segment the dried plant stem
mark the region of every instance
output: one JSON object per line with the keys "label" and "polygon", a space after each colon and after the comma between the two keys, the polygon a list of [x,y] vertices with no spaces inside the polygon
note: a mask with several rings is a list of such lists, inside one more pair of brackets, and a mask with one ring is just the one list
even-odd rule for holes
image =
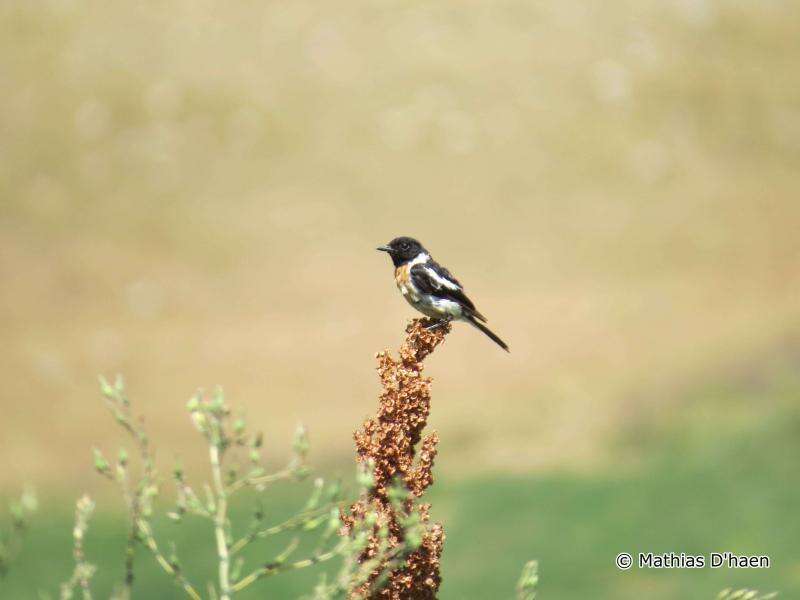
{"label": "dried plant stem", "polygon": [[89,521],[94,511],[95,503],[86,494],[76,502],[75,521],[73,532],[73,555],[75,566],[71,579],[61,585],[60,594],[61,600],[71,600],[75,588],[80,588],[83,600],[92,600],[90,581],[96,570],[95,566],[87,562],[83,544]]}
{"label": "dried plant stem", "polygon": [[[78,577],[78,582],[82,592],[83,600],[92,600],[92,596],[89,583],[90,576],[82,572]],[[77,565],[84,564],[86,561],[82,543],[76,536],[74,552],[74,557]]]}
{"label": "dried plant stem", "polygon": [[125,573],[121,595],[122,598],[127,599],[131,598],[134,579],[134,566],[135,546],[138,541],[138,527],[137,523],[140,517],[140,500],[139,495],[131,492],[130,487],[128,473],[127,469],[120,469],[117,476],[126,503],[130,514],[129,530],[126,542],[124,557],[124,569]]}
{"label": "dried plant stem", "polygon": [[248,545],[257,539],[264,538],[284,532],[304,525],[312,518],[318,517],[330,512],[330,507],[326,506],[313,510],[304,512],[289,518],[281,523],[264,529],[252,531],[232,544],[229,551],[230,556],[234,556],[240,552]]}
{"label": "dried plant stem", "polygon": [[125,574],[122,597],[128,599],[131,597],[134,578],[134,566],[135,548],[138,538],[138,529],[136,524],[138,508],[133,507],[133,517],[130,524],[125,550]]}
{"label": "dried plant stem", "polygon": [[146,519],[140,518],[137,523],[139,532],[145,545],[151,553],[159,565],[168,575],[172,576],[189,597],[195,600],[201,600],[200,594],[183,575],[181,571],[170,561],[163,555],[152,533],[152,529]]}
{"label": "dried plant stem", "polygon": [[[344,564],[336,585],[320,584],[326,593],[338,590],[339,595],[354,586],[363,584],[380,566],[378,562],[358,563],[356,559],[365,548],[367,535],[380,531],[381,547],[385,546],[389,533],[386,524],[373,528],[378,516],[353,528],[351,537],[335,537],[341,526],[340,516],[344,506],[340,496],[341,488],[339,482],[327,483],[318,477],[305,504],[289,518],[266,528],[260,504],[245,535],[234,541],[230,510],[236,492],[247,487],[261,494],[272,483],[284,480],[300,481],[308,475],[307,456],[309,448],[307,432],[302,425],[297,427],[292,444],[292,456],[286,467],[271,473],[265,471],[261,455],[262,433],[248,435],[244,417],[233,418],[220,389],[209,396],[199,392],[188,401],[187,406],[193,423],[206,441],[211,474],[210,482],[203,485],[204,493],[199,496],[187,480],[179,463],[172,471],[177,491],[177,507],[166,515],[179,523],[188,515],[211,521],[218,568],[216,581],[209,581],[202,593],[186,578],[175,548],[167,555],[160,548],[153,529],[154,500],[159,494],[159,480],[142,420],[133,418],[122,380],[118,377],[113,385],[101,378],[101,389],[116,420],[136,443],[142,466],[135,478],[126,450],[121,448],[116,464],[110,463],[99,450],[95,449],[95,468],[101,475],[120,486],[130,517],[130,526],[125,556],[125,578],[114,598],[118,600],[130,600],[134,577],[133,564],[135,544],[140,543],[147,549],[161,569],[174,580],[191,600],[228,600],[258,580],[286,571],[298,570],[340,557]],[[245,560],[240,554],[251,542],[289,531],[295,531],[304,536],[314,531],[318,532],[317,542],[308,557],[290,562],[289,557],[299,548],[299,537],[295,537],[271,560],[264,559],[247,575],[240,577]],[[80,575],[92,575],[89,567],[79,570],[65,588],[68,594],[81,583]],[[362,488],[367,484],[360,475],[357,480]],[[392,552],[388,559],[399,565]],[[360,496],[365,498],[367,490],[362,489]]]}
{"label": "dried plant stem", "polygon": [[[388,551],[406,546],[400,565],[382,559],[375,565],[367,581],[349,590],[351,598],[379,598],[389,600],[434,600],[440,584],[439,560],[444,540],[442,525],[429,522],[429,505],[416,502],[433,482],[432,470],[438,439],[436,431],[422,437],[430,410],[430,379],[422,375],[424,359],[443,341],[450,330],[449,324],[431,330],[431,319],[415,319],[406,329],[407,335],[395,360],[387,351],[378,353],[378,371],[382,387],[376,416],[366,421],[355,433],[357,460],[361,465],[369,465],[374,484],[369,493],[351,506],[349,514],[343,515],[344,533],[351,534],[357,523],[363,522],[374,510],[388,529]],[[364,565],[378,555],[383,542],[374,527],[367,546],[358,560]],[[407,526],[416,522],[422,530],[412,535]]]}
{"label": "dried plant stem", "polygon": [[273,563],[264,565],[244,577],[235,584],[231,589],[234,592],[238,592],[261,578],[281,572],[300,569],[312,566],[329,560],[341,554],[339,545],[335,548],[326,552],[319,553],[311,557],[290,563],[280,562],[277,561]]}
{"label": "dried plant stem", "polygon": [[230,600],[231,593],[230,576],[230,556],[226,533],[227,519],[227,495],[223,481],[221,462],[220,444],[213,442],[210,446],[210,459],[213,483],[216,497],[214,520],[214,526],[219,565],[220,600]]}
{"label": "dried plant stem", "polygon": [[158,494],[158,479],[148,437],[141,420],[134,419],[122,378],[118,376],[112,385],[102,376],[100,380],[101,390],[108,406],[117,423],[126,431],[135,443],[141,462],[141,473],[137,480],[133,478],[127,452],[122,449],[115,470],[97,449],[95,451],[95,467],[98,472],[109,480],[118,482],[130,516],[130,526],[124,558],[123,598],[131,598],[134,579],[133,563],[135,544],[140,542],[148,549],[162,569],[173,578],[192,600],[200,600],[201,596],[183,574],[176,560],[167,559],[161,551],[155,538],[149,520],[153,509],[152,505],[154,497]]}

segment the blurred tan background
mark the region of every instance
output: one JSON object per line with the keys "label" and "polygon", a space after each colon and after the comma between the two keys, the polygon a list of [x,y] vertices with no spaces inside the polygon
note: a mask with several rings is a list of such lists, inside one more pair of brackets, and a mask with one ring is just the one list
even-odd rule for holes
{"label": "blurred tan background", "polygon": [[282,453],[298,419],[310,426],[315,463],[351,455],[351,431],[377,402],[373,352],[397,345],[411,310],[397,295],[387,258],[373,249],[396,235],[414,235],[456,273],[513,352],[508,356],[467,326],[458,327],[427,367],[435,380],[432,422],[444,438],[440,466],[446,472],[587,469],[613,459],[616,436],[641,420],[669,420],[676,411],[671,392],[710,372],[729,369],[797,339],[799,329],[800,5],[796,2],[686,0],[590,2],[466,1],[227,2],[166,0],[132,3],[4,2],[0,7],[0,377],[0,486],[13,489],[28,480],[45,489],[99,484],[87,467],[91,445],[113,449],[120,439],[96,392],[96,374],[123,373],[165,459],[190,456],[196,442],[182,406],[194,389],[222,384],[231,400],[268,433],[267,449]]}

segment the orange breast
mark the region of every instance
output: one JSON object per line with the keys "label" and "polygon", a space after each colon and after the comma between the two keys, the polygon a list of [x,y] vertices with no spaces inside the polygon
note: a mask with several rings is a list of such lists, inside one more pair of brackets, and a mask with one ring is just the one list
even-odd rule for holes
{"label": "orange breast", "polygon": [[407,263],[406,265],[402,265],[396,268],[395,273],[395,278],[397,286],[402,289],[408,285],[409,279],[409,269]]}
{"label": "orange breast", "polygon": [[408,264],[396,267],[395,274],[395,280],[398,288],[403,296],[410,302],[416,302],[418,299],[418,295],[413,285],[410,280],[410,270]]}

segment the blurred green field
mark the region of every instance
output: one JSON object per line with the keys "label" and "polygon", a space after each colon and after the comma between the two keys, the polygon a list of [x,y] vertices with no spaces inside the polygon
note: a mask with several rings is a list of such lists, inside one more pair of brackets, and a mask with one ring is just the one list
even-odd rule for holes
{"label": "blurred green field", "polygon": [[[434,506],[433,516],[446,522],[447,537],[443,561],[442,599],[511,598],[520,567],[529,557],[540,560],[541,597],[563,599],[713,599],[720,589],[730,586],[782,591],[781,599],[800,595],[800,521],[793,516],[800,501],[800,475],[796,467],[800,453],[800,375],[774,359],[744,381],[716,381],[687,391],[680,397],[679,426],[650,426],[629,433],[620,450],[637,458],[633,467],[580,475],[567,473],[529,476],[440,477],[428,497]],[[24,551],[8,577],[0,583],[3,598],[35,598],[37,589],[53,591],[70,570],[71,513],[65,500],[49,497],[29,533]],[[773,564],[769,570],[661,570],[619,572],[613,565],[614,557],[621,551],[706,554],[714,551],[770,555]],[[113,498],[103,498],[103,508],[91,528],[86,545],[90,558],[100,566],[96,590],[107,593],[119,577],[125,526],[110,509]],[[215,571],[211,532],[208,524],[174,523],[161,518],[162,541],[174,538],[187,573],[200,579]],[[301,596],[317,578],[318,572],[281,575],[254,587],[241,598]],[[167,578],[150,565],[149,555],[140,556],[136,598],[180,597]],[[266,509],[278,521],[300,502],[299,495],[278,487]],[[726,417],[709,419],[702,417],[721,403],[726,407]]]}

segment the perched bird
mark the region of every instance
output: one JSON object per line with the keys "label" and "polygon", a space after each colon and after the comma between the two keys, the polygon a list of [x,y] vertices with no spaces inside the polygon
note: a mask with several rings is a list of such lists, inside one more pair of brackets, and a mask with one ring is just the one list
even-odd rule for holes
{"label": "perched bird", "polygon": [[506,351],[510,351],[507,344],[483,324],[487,320],[476,308],[472,301],[466,296],[460,283],[448,270],[437,263],[417,240],[409,237],[397,237],[384,246],[379,246],[377,250],[387,252],[390,256],[395,268],[395,281],[404,298],[418,311],[439,321],[430,328],[437,327],[454,320],[466,321],[481,331]]}

